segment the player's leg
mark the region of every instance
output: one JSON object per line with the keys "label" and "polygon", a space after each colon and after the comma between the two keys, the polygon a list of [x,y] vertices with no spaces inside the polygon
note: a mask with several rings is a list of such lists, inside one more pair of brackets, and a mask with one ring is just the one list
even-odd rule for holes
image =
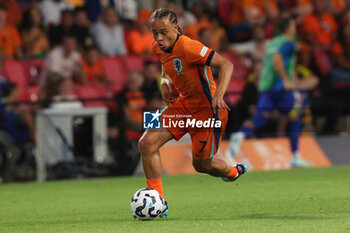
{"label": "player's leg", "polygon": [[[170,127],[171,128],[153,129],[147,129],[139,141],[139,148],[142,159],[144,171],[147,180],[148,187],[157,190],[161,195],[164,198],[161,176],[162,176],[162,170],[161,159],[159,153],[160,147],[170,140],[173,139],[179,140],[186,132]],[[185,114],[184,111],[183,106],[181,101],[177,100],[177,101],[168,106],[162,113],[161,118],[162,119],[166,116],[176,116],[176,114]]]}
{"label": "player's leg", "polygon": [[159,153],[159,148],[163,145],[170,140],[174,138],[173,134],[167,129],[159,129],[155,130],[146,130],[142,137],[140,138],[139,143],[139,148],[142,160],[144,171],[147,181],[148,187],[157,190],[164,199],[164,197],[161,178],[162,174],[162,170],[161,159]]}
{"label": "player's leg", "polygon": [[232,181],[236,180],[239,176],[243,174],[247,171],[247,167],[244,163],[240,163],[233,166],[229,164],[223,160],[217,157],[215,157],[205,160],[198,160],[194,158],[193,159],[193,165],[196,171],[201,173],[205,173],[216,177],[221,177],[226,181]]}
{"label": "player's leg", "polygon": [[196,171],[201,173],[205,173],[213,176],[226,178],[232,181],[238,178],[239,176],[247,171],[247,168],[244,163],[232,166],[225,161],[213,155],[217,152],[223,134],[227,123],[227,110],[218,110],[219,114],[214,117],[220,119],[222,124],[220,128],[211,129],[199,130],[190,131],[192,145],[193,165]]}
{"label": "player's leg", "polygon": [[238,154],[240,153],[240,148],[242,143],[244,139],[250,136],[255,130],[260,128],[264,126],[267,122],[271,115],[271,113],[274,109],[274,104],[270,93],[266,92],[264,92],[260,94],[255,115],[250,119],[245,121],[238,132],[236,133],[231,134],[230,139],[230,147],[231,155],[234,157]]}
{"label": "player's leg", "polygon": [[287,130],[287,134],[289,138],[290,142],[292,156],[291,165],[297,167],[310,167],[310,164],[301,157],[298,151],[299,144],[299,140],[301,133],[302,127],[302,123],[300,115],[300,108],[303,106],[298,102],[298,98],[295,97],[296,93],[292,91],[285,91],[279,96],[277,106],[280,112],[288,117],[290,121]]}
{"label": "player's leg", "polygon": [[[150,188],[157,190],[164,200],[164,195],[161,176],[162,176],[162,167],[161,160],[159,152],[160,147],[170,140],[174,138],[172,133],[166,129],[161,129],[157,130],[146,130],[142,137],[140,138],[139,143],[139,148],[142,160],[145,175],[148,186]],[[160,217],[164,217],[168,216],[168,205],[165,200],[162,214],[161,212]]]}
{"label": "player's leg", "polygon": [[296,118],[298,119],[291,120],[288,126],[288,130],[287,134],[289,138],[290,142],[291,149],[292,155],[291,165],[294,167],[303,167],[307,168],[311,166],[309,162],[306,161],[300,156],[298,148],[299,148],[299,139],[301,134],[302,128],[302,123],[300,118]]}

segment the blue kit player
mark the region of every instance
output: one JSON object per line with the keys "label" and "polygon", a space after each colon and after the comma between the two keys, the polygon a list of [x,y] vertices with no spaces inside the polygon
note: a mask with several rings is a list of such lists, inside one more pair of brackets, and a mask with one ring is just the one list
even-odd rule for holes
{"label": "blue kit player", "polygon": [[[230,139],[231,143],[231,155],[236,156],[240,151],[240,147],[243,140],[248,137],[257,129],[263,127],[276,109],[282,114],[287,116],[291,114],[296,103],[294,94],[294,90],[298,87],[297,83],[294,79],[297,49],[294,40],[296,33],[296,23],[294,19],[290,18],[286,18],[279,21],[279,28],[281,35],[277,36],[270,42],[266,51],[258,87],[260,94],[257,106],[256,114],[250,119],[244,122],[239,131],[231,135]],[[298,118],[290,119],[288,131],[288,135],[291,141],[292,158],[291,165],[299,167],[308,167],[311,165],[301,157],[298,152],[298,140],[300,133],[300,124]]]}

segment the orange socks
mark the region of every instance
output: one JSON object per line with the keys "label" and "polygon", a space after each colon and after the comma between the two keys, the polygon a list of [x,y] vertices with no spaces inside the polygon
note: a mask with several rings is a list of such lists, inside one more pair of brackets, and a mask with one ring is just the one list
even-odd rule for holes
{"label": "orange socks", "polygon": [[156,179],[147,179],[146,181],[148,185],[148,187],[153,189],[159,192],[159,193],[164,200],[164,197],[162,183],[162,179],[160,178]]}
{"label": "orange socks", "polygon": [[226,177],[233,180],[238,175],[238,171],[237,168],[236,168],[232,166],[231,167],[231,171],[224,177]]}

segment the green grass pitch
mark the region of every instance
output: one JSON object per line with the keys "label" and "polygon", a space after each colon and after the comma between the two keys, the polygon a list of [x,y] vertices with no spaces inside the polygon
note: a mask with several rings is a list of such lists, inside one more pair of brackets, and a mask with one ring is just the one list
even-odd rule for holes
{"label": "green grass pitch", "polygon": [[350,166],[336,166],[331,168],[309,169],[294,169],[286,171],[254,172],[249,172],[234,183],[226,183],[217,178],[206,175],[172,176],[164,176],[163,181],[166,198],[169,204],[170,216],[166,219],[158,219],[151,221],[134,220],[131,215],[130,200],[133,193],[146,185],[144,177],[114,178],[50,182],[42,183],[29,183],[7,184],[0,185],[0,232],[120,232],[124,233],[143,232],[151,233],[162,232],[167,233],[174,232],[199,233],[214,232],[236,232],[283,233],[290,232],[294,233],[313,232],[317,233],[328,232],[350,233]]}

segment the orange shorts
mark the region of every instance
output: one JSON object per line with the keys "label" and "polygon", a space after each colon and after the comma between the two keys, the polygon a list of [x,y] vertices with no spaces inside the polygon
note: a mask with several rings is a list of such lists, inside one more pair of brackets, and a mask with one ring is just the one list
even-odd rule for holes
{"label": "orange shorts", "polygon": [[190,133],[192,144],[192,155],[195,160],[204,160],[212,158],[215,153],[216,155],[223,133],[224,133],[228,118],[228,114],[227,110],[219,109],[216,114],[214,114],[211,107],[193,107],[185,106],[184,102],[180,99],[167,107],[163,112],[161,116],[162,128],[167,128],[174,136],[177,141],[187,133]]}

